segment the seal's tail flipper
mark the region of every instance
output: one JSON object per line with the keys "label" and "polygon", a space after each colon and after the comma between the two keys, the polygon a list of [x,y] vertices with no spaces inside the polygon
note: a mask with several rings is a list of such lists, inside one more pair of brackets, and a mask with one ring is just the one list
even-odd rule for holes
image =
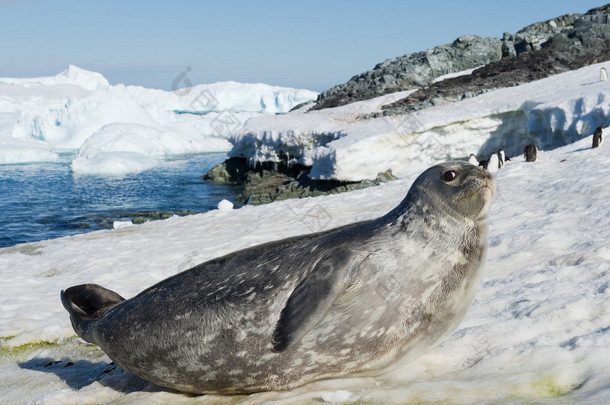
{"label": "seal's tail flipper", "polygon": [[88,335],[88,327],[93,322],[98,320],[115,305],[125,300],[119,294],[95,284],[84,284],[71,287],[64,291],[61,291],[61,300],[63,305],[69,313],[74,330],[80,337],[87,341],[91,341]]}

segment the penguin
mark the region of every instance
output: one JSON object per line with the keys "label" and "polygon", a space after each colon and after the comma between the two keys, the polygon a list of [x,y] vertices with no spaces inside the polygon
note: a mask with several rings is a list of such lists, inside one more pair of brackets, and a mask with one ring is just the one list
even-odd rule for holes
{"label": "penguin", "polygon": [[500,169],[504,164],[507,159],[506,160],[504,149],[500,148],[499,148],[496,153],[497,153],[499,161],[499,165]]}
{"label": "penguin", "polygon": [[490,173],[494,174],[499,170],[500,166],[499,158],[498,153],[495,153],[491,154],[487,163],[486,170]]}
{"label": "penguin", "polygon": [[603,66],[600,70],[600,80],[603,81],[607,81],[608,79],[608,74],[605,68]]}
{"label": "penguin", "polygon": [[537,150],[536,146],[532,144],[527,144],[524,150],[524,155],[526,162],[535,162],[537,158]]}
{"label": "penguin", "polygon": [[593,137],[592,148],[595,148],[600,147],[603,141],[603,126],[599,126],[595,131]]}
{"label": "penguin", "polygon": [[477,160],[475,155],[474,154],[470,154],[470,156],[468,160],[468,162],[476,166],[480,165],[479,164],[478,160]]}

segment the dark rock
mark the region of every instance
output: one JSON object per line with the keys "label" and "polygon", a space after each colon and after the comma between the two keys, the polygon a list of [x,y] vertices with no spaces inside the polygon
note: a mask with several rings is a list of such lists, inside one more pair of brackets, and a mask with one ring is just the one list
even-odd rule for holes
{"label": "dark rock", "polygon": [[482,38],[468,34],[457,39],[451,44],[438,46],[430,50],[409,54],[393,59],[389,59],[379,64],[372,70],[353,77],[346,83],[334,87],[319,95],[315,105],[310,109],[315,110],[343,105],[356,101],[368,99],[389,93],[421,87],[426,85],[439,76],[480,66],[501,58],[502,54],[501,40],[494,38]]}
{"label": "dark rock", "polygon": [[[570,14],[550,21],[560,21],[553,24],[547,22],[534,24],[523,29],[513,36],[505,34],[502,41],[509,45],[514,38],[516,57],[507,57],[477,69],[470,74],[444,80],[418,90],[403,99],[382,107],[383,112],[359,117],[363,119],[385,115],[403,114],[476,96],[496,89],[515,86],[610,59],[610,25],[606,7],[597,12],[591,11],[584,15],[580,16]],[[506,46],[510,54],[510,46]]]}
{"label": "dark rock", "polygon": [[313,197],[323,195],[334,194],[366,188],[390,181],[396,179],[389,170],[380,174],[373,180],[365,180],[357,182],[348,182],[333,180],[312,180],[303,175],[299,180],[284,174],[266,170],[258,173],[250,173],[247,175],[243,193],[240,198],[249,204],[255,205],[295,198]]}
{"label": "dark rock", "polygon": [[191,210],[172,210],[170,211],[150,211],[126,212],[121,214],[119,218],[126,219],[131,219],[132,224],[142,224],[150,221],[167,219],[175,215],[182,216],[193,215],[201,213],[201,211]]}
{"label": "dark rock", "polygon": [[[606,60],[608,42],[610,38],[609,5],[589,10],[586,14],[569,14],[527,26],[514,34],[504,33],[502,39],[462,36],[450,44],[384,61],[371,70],[351,78],[348,82],[334,87],[320,94],[312,110],[334,107],[399,91],[425,87],[433,88],[422,94],[412,95],[409,104],[413,106],[402,113],[425,108],[482,94],[486,85],[488,90],[520,84],[544,77],[539,70],[531,75],[524,72],[508,77],[504,75],[496,80],[487,79],[489,85],[483,83],[466,86],[464,90],[442,91],[435,98],[430,97],[438,88],[438,84],[431,81],[440,76],[494,63],[506,59],[514,59],[525,54],[534,53],[540,58],[540,69],[550,75]],[[572,59],[570,63],[554,67],[552,62],[554,55],[537,54],[546,47],[559,52],[556,57]],[[487,77],[511,68],[510,63],[494,66],[478,73]],[[526,62],[531,67],[537,66],[525,59],[515,63],[516,68]],[[579,55],[586,59],[585,64],[573,60]],[[459,85],[464,78],[441,86]],[[597,52],[603,55],[596,62],[591,58]],[[415,99],[419,101],[419,105],[415,106]],[[365,118],[378,116],[374,114]]]}
{"label": "dark rock", "polygon": [[313,104],[314,102],[310,100],[310,101],[303,102],[296,105],[290,109],[290,112],[293,111],[297,110],[309,104]]}
{"label": "dark rock", "polygon": [[247,160],[242,158],[231,157],[220,164],[210,169],[207,174],[202,177],[202,179],[216,183],[227,183],[238,184],[243,182],[244,180],[247,169]]}
{"label": "dark rock", "polygon": [[[320,195],[333,194],[365,188],[396,179],[389,170],[380,174],[373,180],[366,180],[358,182],[347,182],[332,180],[311,180],[307,176],[312,168],[301,165],[287,165],[287,156],[283,156],[282,162],[265,162],[253,168],[248,168],[246,159],[233,157],[211,169],[203,178],[208,181],[219,183],[224,182],[235,183],[243,186],[243,190],[238,199],[252,205],[257,205],[294,198],[316,197]],[[151,215],[142,215],[132,221],[143,222],[150,219]]]}

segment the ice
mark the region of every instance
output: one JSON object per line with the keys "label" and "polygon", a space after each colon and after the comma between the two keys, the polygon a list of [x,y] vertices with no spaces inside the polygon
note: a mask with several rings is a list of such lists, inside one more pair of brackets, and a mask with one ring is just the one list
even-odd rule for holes
{"label": "ice", "polygon": [[106,125],[89,136],[80,148],[77,156],[73,159],[71,167],[74,172],[80,174],[114,174],[118,175],[133,172],[139,172],[157,166],[159,158],[163,158],[171,153],[190,153],[200,151],[221,151],[225,143],[224,139],[211,138],[204,141],[196,137],[192,137],[192,133],[171,131],[145,125],[121,123],[114,123]]}
{"label": "ice", "polygon": [[97,130],[111,123],[125,123],[158,126],[157,121],[133,99],[126,96],[125,92],[113,87],[103,91],[95,91],[84,97],[70,98],[60,106],[54,106],[50,110],[48,105],[42,105],[29,109],[24,109],[13,129],[11,136],[22,139],[40,139],[56,149],[79,149]]}
{"label": "ice", "polygon": [[55,86],[65,84],[76,85],[87,90],[107,89],[110,85],[106,79],[99,73],[85,70],[73,65],[69,65],[69,67],[55,76],[49,77],[21,78],[0,78],[0,84],[7,84],[19,86],[26,88],[41,86]]}
{"label": "ice", "polygon": [[35,140],[30,140],[18,139],[7,137],[0,137],[0,164],[11,164],[33,162],[50,162],[55,161],[60,157],[54,152],[53,152],[47,144],[43,142]]}
{"label": "ice", "polygon": [[132,226],[134,225],[132,221],[113,221],[113,229],[119,229],[127,227]]}
{"label": "ice", "polygon": [[435,78],[432,82],[432,83],[436,83],[444,80],[470,74],[475,70],[483,66],[479,66],[477,67],[465,70],[459,72],[451,73],[444,75],[439,76]]}
{"label": "ice", "polygon": [[575,141],[592,134],[596,127],[610,124],[610,108],[607,83],[599,80],[600,67],[608,64],[602,63],[514,87],[502,89],[447,105],[435,107],[404,115],[362,120],[358,115],[366,112],[381,112],[379,105],[387,103],[386,96],[356,104],[351,114],[347,113],[352,105],[310,112],[305,107],[279,117],[264,116],[250,119],[240,131],[231,136],[230,140],[233,145],[230,155],[247,158],[252,164],[265,160],[278,161],[280,152],[289,153],[295,162],[312,166],[309,178],[354,181],[375,178],[378,173],[391,169],[394,175],[402,176],[416,170],[422,170],[435,161],[467,157],[472,153],[485,160],[491,152],[503,147],[509,157],[521,154],[525,145],[534,144],[540,149],[552,149]]}
{"label": "ice", "polygon": [[[167,91],[143,88],[139,86],[111,85],[100,74],[72,66],[56,76],[35,78],[0,78],[0,156],[3,163],[18,163],[56,160],[55,150],[79,150],[72,167],[77,174],[121,174],[148,169],[158,163],[158,158],[175,154],[194,153],[206,151],[228,151],[232,145],[225,139],[252,117],[267,114],[285,113],[297,104],[315,99],[317,92],[259,84],[221,82]],[[133,143],[125,142],[129,131],[137,138],[138,147],[134,154]],[[133,129],[139,127],[149,129],[149,134]],[[164,133],[163,142],[158,142],[158,133]],[[121,145],[126,145],[127,149],[121,149]]]}
{"label": "ice", "polygon": [[222,199],[218,204],[218,210],[221,211],[231,211],[233,208],[234,204],[231,202],[225,199]]}

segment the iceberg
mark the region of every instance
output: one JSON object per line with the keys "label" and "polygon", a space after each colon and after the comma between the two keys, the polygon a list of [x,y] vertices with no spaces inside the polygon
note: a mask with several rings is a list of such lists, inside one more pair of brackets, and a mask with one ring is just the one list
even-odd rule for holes
{"label": "iceberg", "polygon": [[45,77],[23,78],[0,78],[0,84],[5,84],[21,86],[24,88],[29,88],[41,86],[75,85],[89,91],[101,89],[106,89],[110,87],[109,82],[100,73],[88,71],[73,65],[69,65],[69,67],[55,76]]}
{"label": "iceberg", "polygon": [[102,127],[87,138],[72,161],[71,167],[74,172],[80,174],[109,174],[118,175],[130,172],[137,172],[149,169],[157,165],[159,159],[165,157],[169,154],[183,154],[201,151],[222,151],[227,143],[223,139],[215,138],[201,139],[188,132],[181,132],[161,129],[157,127],[132,123],[111,123]]}
{"label": "iceberg", "polygon": [[[260,115],[286,113],[296,105],[314,99],[318,94],[308,90],[279,87],[256,83],[224,82],[200,85],[168,91],[144,88],[139,86],[112,85],[100,74],[72,66],[55,76],[31,78],[0,78],[0,155],[3,163],[18,163],[56,161],[56,150],[72,150],[77,152],[71,169],[77,174],[117,174],[141,171],[154,166],[159,158],[176,154],[229,150],[232,145],[225,139],[251,118]],[[136,138],[131,143],[126,140],[131,134]],[[159,134],[163,134],[163,142],[159,141]],[[137,142],[137,151],[132,150]]]}

